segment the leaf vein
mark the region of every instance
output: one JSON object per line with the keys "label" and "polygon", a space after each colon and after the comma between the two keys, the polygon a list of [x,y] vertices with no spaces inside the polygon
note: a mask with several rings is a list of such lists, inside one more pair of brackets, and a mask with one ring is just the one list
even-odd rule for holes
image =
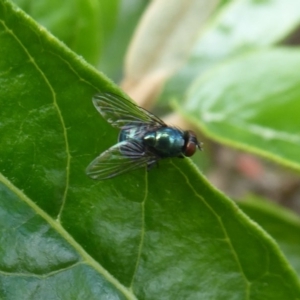
{"label": "leaf vein", "polygon": [[204,204],[215,216],[224,234],[224,238],[228,245],[231,251],[239,269],[240,270],[245,282],[247,291],[246,294],[246,298],[244,299],[250,299],[250,289],[251,283],[248,279],[244,271],[240,261],[232,243],[229,235],[224,225],[221,217],[220,217],[203,197],[197,193],[193,186],[190,182],[187,176],[183,173],[181,169],[176,166],[177,165],[172,162],[171,163],[178,171],[184,178],[187,184],[195,195],[195,196],[201,200]]}
{"label": "leaf vein", "polygon": [[109,282],[114,286],[129,299],[136,299],[135,295],[125,287],[101,265],[83,249],[81,245],[66,231],[58,221],[53,219],[36,204],[14,185],[5,177],[0,172],[0,181],[19,198],[24,202],[39,215],[56,231],[73,247],[82,258],[84,263],[85,263],[93,268],[100,274]]}
{"label": "leaf vein", "polygon": [[132,277],[131,282],[129,287],[130,291],[134,292],[133,291],[134,280],[136,276],[140,262],[143,248],[144,244],[145,232],[145,204],[148,197],[148,176],[146,168],[145,171],[145,193],[143,201],[141,203],[141,222],[142,224],[140,238],[140,243],[139,243],[137,256],[136,263]]}
{"label": "leaf vein", "polygon": [[66,170],[65,187],[63,193],[61,206],[59,212],[57,216],[57,221],[61,222],[60,221],[61,217],[66,201],[68,191],[69,187],[70,167],[71,157],[66,127],[65,122],[63,118],[62,113],[57,102],[57,97],[55,92],[49,80],[37,63],[35,61],[33,56],[29,52],[25,46],[17,36],[11,29],[7,27],[4,21],[0,20],[3,26],[6,30],[15,40],[23,50],[28,57],[30,61],[36,69],[45,82],[49,89],[52,96],[53,101],[53,105],[56,110],[62,127],[65,146],[66,156]]}

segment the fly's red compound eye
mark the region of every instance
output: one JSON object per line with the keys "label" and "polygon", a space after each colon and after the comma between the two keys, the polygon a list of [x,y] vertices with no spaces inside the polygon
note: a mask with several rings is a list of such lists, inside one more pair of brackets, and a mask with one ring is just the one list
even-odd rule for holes
{"label": "fly's red compound eye", "polygon": [[193,155],[196,151],[197,146],[194,141],[188,141],[188,142],[185,149],[185,156],[189,157]]}
{"label": "fly's red compound eye", "polygon": [[198,141],[194,132],[190,130],[185,132],[185,138],[186,142],[184,150],[184,155],[188,157],[192,156],[196,151],[196,149],[200,147]]}

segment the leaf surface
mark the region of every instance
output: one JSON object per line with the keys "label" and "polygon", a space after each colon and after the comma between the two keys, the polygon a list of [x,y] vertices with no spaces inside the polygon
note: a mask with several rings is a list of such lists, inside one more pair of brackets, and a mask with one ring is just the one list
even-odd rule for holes
{"label": "leaf surface", "polygon": [[0,155],[0,254],[0,298],[5,299],[51,299],[56,298],[125,299],[296,299],[300,294],[299,280],[272,239],[239,210],[236,205],[215,189],[201,176],[188,159],[163,160],[158,167],[148,173],[143,169],[105,181],[92,181],[85,175],[85,169],[91,160],[117,141],[118,132],[99,116],[92,104],[91,98],[98,90],[120,93],[116,86],[89,66],[8,1],[1,0],[0,5],[0,114],[0,134],[1,138]]}
{"label": "leaf surface", "polygon": [[238,204],[242,209],[248,215],[265,229],[277,242],[291,264],[297,272],[298,276],[300,276],[300,261],[299,257],[300,243],[299,233],[300,229],[300,220],[298,215],[287,209],[265,200],[254,196],[249,196],[244,201],[240,201]]}
{"label": "leaf surface", "polygon": [[118,11],[119,0],[102,1],[92,0],[67,0],[63,2],[59,0],[43,1],[21,0],[14,0],[15,3],[38,22],[77,53],[85,58],[89,62],[95,65],[99,62],[104,48],[114,28]]}

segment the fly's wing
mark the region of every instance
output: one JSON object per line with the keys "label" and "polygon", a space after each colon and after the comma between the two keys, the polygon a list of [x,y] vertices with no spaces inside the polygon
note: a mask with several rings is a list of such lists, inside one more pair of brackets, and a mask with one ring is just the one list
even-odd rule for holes
{"label": "fly's wing", "polygon": [[101,154],[94,160],[89,165],[86,170],[87,175],[93,179],[101,180],[110,178],[139,168],[145,166],[152,165],[159,159],[150,152],[146,152],[143,145],[135,141],[123,141],[113,146]]}
{"label": "fly's wing", "polygon": [[118,95],[110,93],[97,93],[93,98],[93,103],[95,107],[106,120],[113,126],[118,128],[122,128],[130,126],[137,126],[143,123],[155,126],[161,127],[166,125],[161,119],[152,114],[146,110],[138,106],[129,100],[125,99]]}

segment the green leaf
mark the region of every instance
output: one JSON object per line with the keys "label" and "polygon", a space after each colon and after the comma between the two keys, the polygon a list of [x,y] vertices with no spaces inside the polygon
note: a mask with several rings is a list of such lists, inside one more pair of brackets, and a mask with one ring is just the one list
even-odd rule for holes
{"label": "green leaf", "polygon": [[86,166],[99,153],[116,143],[118,132],[98,115],[91,102],[92,95],[99,90],[121,93],[110,81],[99,74],[8,1],[0,0],[0,134],[1,138],[0,155],[0,299],[7,299],[172,299],[296,299],[300,297],[300,285],[297,277],[272,239],[246,217],[236,205],[215,189],[201,176],[188,159],[165,160],[155,169],[148,173],[143,169],[109,180],[97,182],[89,179],[85,173]]}
{"label": "green leaf", "polygon": [[73,50],[84,57],[87,61],[95,65],[99,62],[103,48],[111,32],[115,26],[119,0],[102,1],[94,0],[71,0],[67,1],[53,0],[49,1],[13,0],[40,24],[44,26],[56,36],[69,46]]}
{"label": "green leaf", "polygon": [[291,264],[300,276],[300,240],[299,236],[300,228],[300,220],[299,216],[288,210],[269,201],[252,196],[249,196],[243,201],[238,202],[239,207],[268,232],[277,242]]}
{"label": "green leaf", "polygon": [[299,135],[300,121],[298,113],[300,109],[299,99],[300,95],[300,82],[298,71],[300,67],[300,50],[277,49],[277,50],[258,52],[243,56],[219,67],[197,81],[190,90],[186,104],[184,108],[186,114],[192,115],[194,120],[209,137],[236,147],[257,153],[280,163],[296,169],[300,169],[299,153],[300,139]]}
{"label": "green leaf", "polygon": [[132,295],[86,253],[63,228],[59,223],[51,218],[30,199],[25,196],[23,192],[17,189],[0,174],[0,194],[1,204],[0,209],[1,255],[0,262],[1,268],[0,277],[0,293],[1,299],[52,299],[54,292],[56,299],[96,299],[100,294],[103,298],[107,296],[111,299],[123,299],[128,298],[135,299]]}
{"label": "green leaf", "polygon": [[178,99],[182,98],[186,90],[198,75],[224,60],[253,49],[261,49],[279,43],[290,35],[292,31],[298,28],[300,20],[300,1],[296,0],[287,1],[283,0],[274,0],[270,1],[260,0],[255,1],[249,0],[243,0],[239,1],[230,1],[223,6],[212,20],[208,23],[206,28],[195,42],[193,48],[187,61],[169,81],[165,87],[161,98],[166,98],[175,97]]}
{"label": "green leaf", "polygon": [[35,1],[29,0],[14,0],[22,9],[68,46],[77,53],[83,56],[87,61],[100,68],[102,72],[110,76],[115,80],[120,80],[123,64],[123,58],[131,35],[135,28],[138,18],[147,4],[147,1],[139,0],[130,0],[129,4],[127,0],[122,1],[118,0],[103,1],[95,0],[71,0],[62,2],[58,0]]}

